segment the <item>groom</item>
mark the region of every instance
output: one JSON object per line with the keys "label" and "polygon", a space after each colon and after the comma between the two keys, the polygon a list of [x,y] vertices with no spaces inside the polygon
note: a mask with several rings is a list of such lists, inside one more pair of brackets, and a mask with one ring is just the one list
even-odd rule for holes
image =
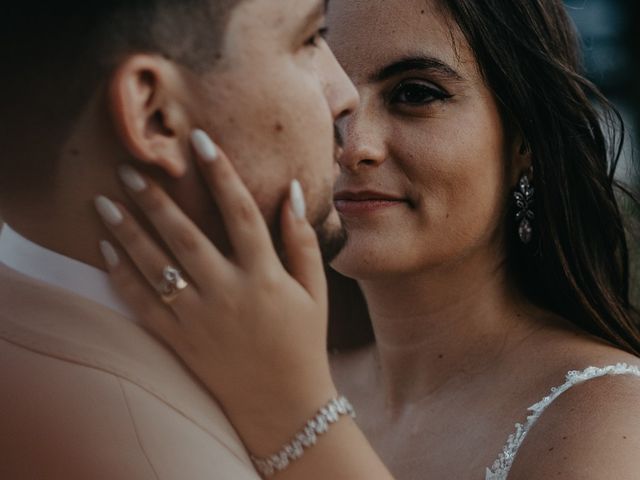
{"label": "groom", "polygon": [[179,205],[223,249],[226,242],[219,215],[194,167],[188,140],[193,128],[205,129],[229,156],[255,197],[269,225],[276,231],[277,213],[292,178],[299,178],[306,192],[309,218],[327,247],[342,228],[331,201],[334,170],[334,121],[356,108],[357,94],[319,34],[327,3],[322,0],[142,0],[90,2],[40,0],[4,6],[1,48],[4,67],[0,82],[0,215],[6,222],[0,242],[0,479],[173,479],[258,479],[244,448],[218,406],[169,351],[137,325],[135,317],[111,290],[98,249],[98,242],[107,235],[93,211],[92,200],[98,193],[117,199],[132,209],[114,174],[118,165],[130,162],[162,183]]}

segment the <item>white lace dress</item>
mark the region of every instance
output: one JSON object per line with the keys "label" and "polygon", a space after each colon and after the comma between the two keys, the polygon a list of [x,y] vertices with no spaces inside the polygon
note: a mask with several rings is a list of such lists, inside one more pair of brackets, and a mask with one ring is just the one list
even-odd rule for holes
{"label": "white lace dress", "polygon": [[640,368],[622,363],[601,368],[595,367],[590,367],[582,371],[571,371],[567,374],[565,383],[557,387],[552,388],[550,393],[539,402],[535,404],[528,409],[531,413],[524,424],[516,423],[515,432],[509,436],[506,444],[491,468],[487,468],[485,480],[506,480],[519,449],[527,435],[547,407],[551,404],[563,393],[576,385],[592,379],[608,375],[632,375],[640,377]]}

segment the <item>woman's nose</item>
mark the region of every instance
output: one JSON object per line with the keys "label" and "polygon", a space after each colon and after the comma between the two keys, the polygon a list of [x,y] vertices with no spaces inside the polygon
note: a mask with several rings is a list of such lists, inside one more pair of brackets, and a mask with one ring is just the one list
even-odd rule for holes
{"label": "woman's nose", "polygon": [[340,119],[336,124],[342,138],[343,145],[342,154],[338,160],[342,169],[354,172],[366,167],[376,167],[382,164],[387,157],[387,150],[385,144],[383,132],[380,132],[373,122],[368,122],[361,111]]}

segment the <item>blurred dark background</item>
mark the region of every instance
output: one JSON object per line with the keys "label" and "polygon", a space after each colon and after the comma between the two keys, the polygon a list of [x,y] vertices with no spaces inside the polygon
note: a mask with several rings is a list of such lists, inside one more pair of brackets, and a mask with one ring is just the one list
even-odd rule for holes
{"label": "blurred dark background", "polygon": [[[624,151],[617,175],[619,180],[630,186],[636,193],[640,192],[640,176],[637,151],[640,146],[640,49],[640,2],[628,0],[564,0],[569,12],[575,22],[581,36],[583,45],[585,65],[589,78],[600,87],[605,94],[616,106],[624,118],[627,135]],[[636,304],[640,304],[640,211],[629,203],[623,201],[623,207],[630,218],[630,244],[633,263],[634,290],[633,297]]]}
{"label": "blurred dark background", "polygon": [[564,0],[569,12],[574,20],[582,38],[585,64],[588,75],[616,105],[622,114],[628,129],[628,141],[619,171],[619,178],[624,181],[638,185],[638,176],[637,167],[633,168],[632,151],[637,148],[638,142],[636,125],[640,123],[640,76],[639,65],[640,53],[638,45],[640,38],[640,9],[638,1],[620,0]]}

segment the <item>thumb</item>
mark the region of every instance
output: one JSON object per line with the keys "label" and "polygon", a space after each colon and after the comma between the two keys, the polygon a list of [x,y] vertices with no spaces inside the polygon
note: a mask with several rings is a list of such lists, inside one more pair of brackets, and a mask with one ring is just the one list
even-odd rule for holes
{"label": "thumb", "polygon": [[316,234],[306,218],[306,206],[303,192],[299,182],[294,180],[291,185],[289,198],[284,202],[281,220],[282,239],[286,255],[289,273],[299,282],[318,303],[327,301],[327,287],[322,258]]}

